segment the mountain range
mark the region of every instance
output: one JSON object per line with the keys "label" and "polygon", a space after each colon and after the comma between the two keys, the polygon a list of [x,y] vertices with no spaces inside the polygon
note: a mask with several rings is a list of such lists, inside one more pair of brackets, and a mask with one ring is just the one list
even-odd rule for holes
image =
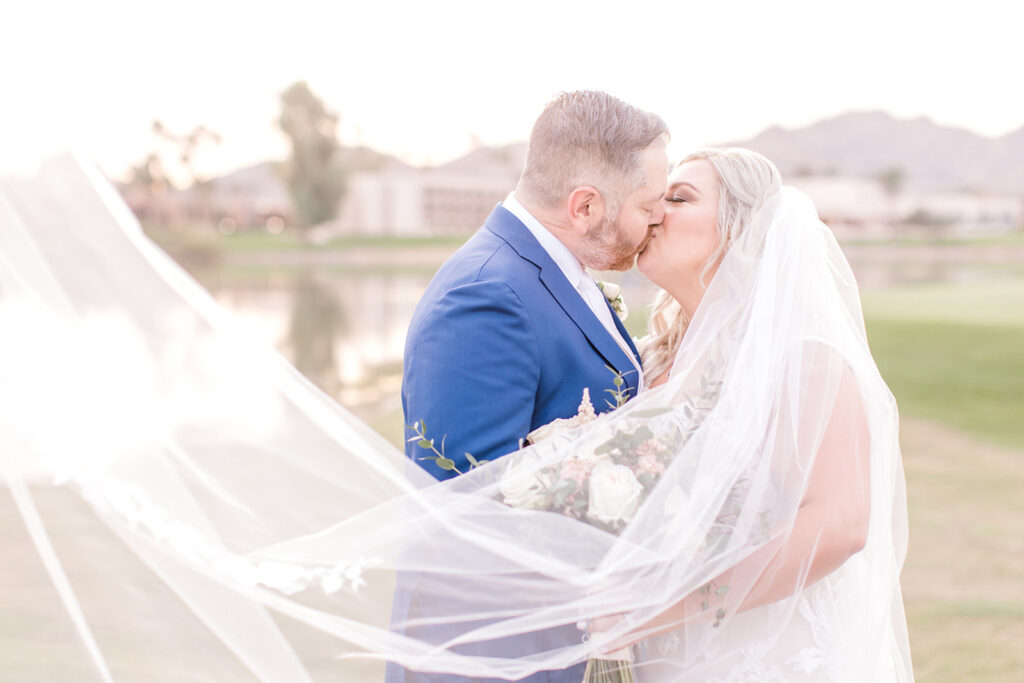
{"label": "mountain range", "polygon": [[970,190],[1024,195],[1024,128],[998,138],[985,137],[964,129],[936,124],[928,118],[900,119],[881,111],[849,112],[802,128],[790,129],[771,127],[750,139],[727,143],[758,151],[774,161],[784,175],[840,175],[866,177],[877,177],[888,172],[899,171],[905,188],[915,190]]}
{"label": "mountain range", "polygon": [[[872,178],[898,173],[900,189],[928,191],[963,190],[1024,196],[1024,128],[997,138],[986,137],[964,129],[937,124],[925,117],[902,120],[882,111],[848,112],[801,128],[770,127],[752,138],[722,143],[756,150],[775,162],[784,176],[811,175],[835,175]],[[525,142],[496,147],[481,147],[435,168],[448,172],[502,174],[513,185],[526,154]],[[343,149],[343,164],[349,171],[371,171],[411,167],[398,159],[365,147],[347,148]],[[229,185],[255,174],[269,182],[279,182],[279,162],[267,162],[214,180],[213,185]]]}

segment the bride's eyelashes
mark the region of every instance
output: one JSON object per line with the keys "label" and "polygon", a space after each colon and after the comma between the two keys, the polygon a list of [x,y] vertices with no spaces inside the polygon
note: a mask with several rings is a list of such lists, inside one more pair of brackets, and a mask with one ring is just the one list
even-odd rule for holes
{"label": "bride's eyelashes", "polygon": [[674,196],[672,197],[665,197],[665,201],[676,203],[682,203],[688,201],[683,197]]}

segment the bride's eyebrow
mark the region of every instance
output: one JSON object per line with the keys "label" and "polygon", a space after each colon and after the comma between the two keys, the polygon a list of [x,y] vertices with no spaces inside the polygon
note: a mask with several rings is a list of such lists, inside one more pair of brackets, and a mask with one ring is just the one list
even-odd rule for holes
{"label": "bride's eyebrow", "polygon": [[678,181],[671,184],[668,189],[669,192],[673,191],[681,186],[686,186],[690,188],[698,195],[702,194],[695,185],[687,181]]}

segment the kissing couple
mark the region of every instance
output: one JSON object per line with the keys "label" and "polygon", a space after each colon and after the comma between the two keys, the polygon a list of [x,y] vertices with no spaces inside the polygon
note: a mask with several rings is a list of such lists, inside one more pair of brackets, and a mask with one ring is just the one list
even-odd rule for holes
{"label": "kissing couple", "polygon": [[[806,197],[784,186],[772,162],[744,149],[698,149],[669,169],[666,150],[669,132],[663,120],[601,91],[558,94],[534,123],[520,181],[478,230],[437,272],[416,309],[407,336],[402,393],[405,420],[413,432],[406,455],[440,481],[458,476],[558,430],[581,433],[560,446],[577,461],[597,430],[622,436],[605,463],[562,464],[558,474],[543,457],[516,464],[517,477],[505,476],[498,489],[507,505],[558,512],[622,535],[685,538],[703,515],[711,529],[723,520],[757,527],[784,496],[788,503],[749,555],[724,542],[713,571],[694,581],[693,558],[681,557],[679,567],[628,577],[639,589],[649,580],[663,587],[640,607],[581,623],[592,641],[600,628],[609,649],[629,648],[630,674],[649,681],[904,681],[912,679],[898,580],[905,544],[903,495],[893,400],[878,374],[866,344],[854,279],[841,253]],[[586,419],[640,401],[670,408],[687,404],[700,382],[722,386],[684,439],[633,439]],[[619,319],[624,307],[618,287],[595,281],[588,271],[628,270],[634,265],[661,290],[651,303],[648,334],[635,341]],[[505,639],[468,653],[526,657],[580,640],[580,631],[565,627]],[[413,573],[400,578],[392,620],[414,623],[455,598],[430,606],[432,576]],[[662,515],[648,522],[636,509],[657,502],[693,511],[675,529]],[[570,668],[535,672],[521,681],[579,682],[585,678],[581,661]],[[481,678],[415,673],[391,664],[387,681],[467,681]],[[695,452],[688,471],[672,472],[682,448]],[[712,491],[695,490],[697,468],[706,468]],[[438,622],[424,631],[454,635]]]}

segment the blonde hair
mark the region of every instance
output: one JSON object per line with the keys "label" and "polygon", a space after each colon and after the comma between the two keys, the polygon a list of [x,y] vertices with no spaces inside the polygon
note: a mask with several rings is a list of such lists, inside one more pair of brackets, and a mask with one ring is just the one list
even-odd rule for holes
{"label": "blonde hair", "polygon": [[[760,154],[741,148],[707,148],[698,150],[686,156],[678,165],[697,160],[707,161],[716,171],[719,198],[716,225],[719,238],[717,247],[705,263],[701,275],[701,283],[706,288],[705,275],[718,264],[732,244],[742,233],[756,210],[781,187],[781,177],[774,164]],[[675,299],[663,290],[658,293],[652,305],[648,334],[641,342],[640,347],[645,375],[654,380],[670,368],[689,322],[686,313]]]}

